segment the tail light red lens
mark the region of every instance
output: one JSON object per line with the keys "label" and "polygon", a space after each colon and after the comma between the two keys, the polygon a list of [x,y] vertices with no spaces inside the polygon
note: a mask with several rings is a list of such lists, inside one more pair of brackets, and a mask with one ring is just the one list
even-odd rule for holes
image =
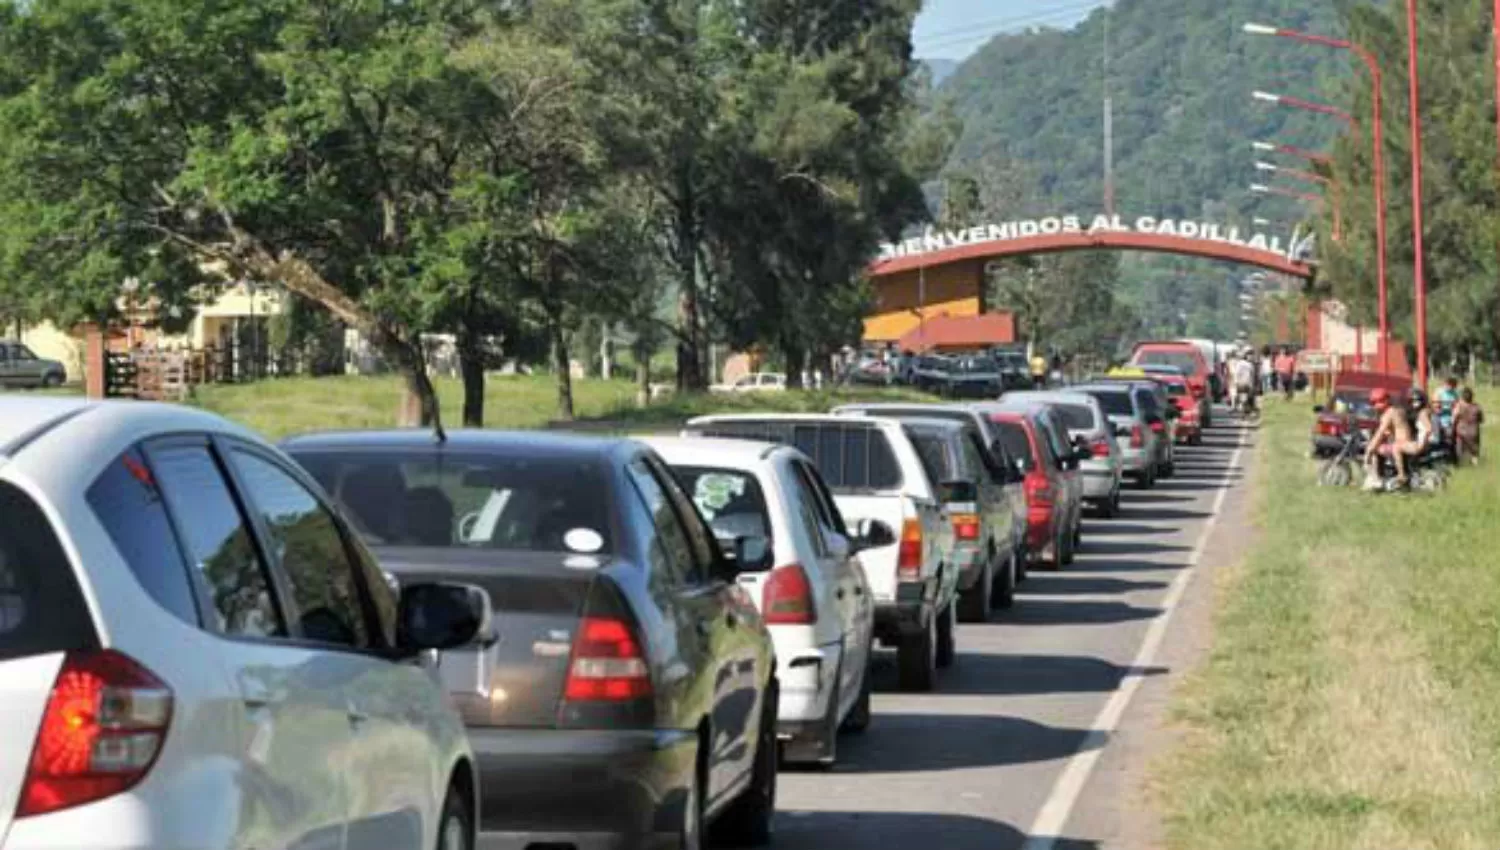
{"label": "tail light red lens", "polygon": [[1096,458],[1108,458],[1111,453],[1111,448],[1110,441],[1106,438],[1101,437],[1094,440],[1090,446],[1092,454]]}
{"label": "tail light red lens", "polygon": [[1341,436],[1343,432],[1343,428],[1339,422],[1331,420],[1318,420],[1316,425],[1317,431],[1320,435],[1331,436]]}
{"label": "tail light red lens", "polygon": [[805,570],[801,565],[793,564],[774,569],[767,578],[762,591],[762,609],[765,622],[769,625],[811,625],[817,621],[811,585]]}
{"label": "tail light red lens", "polygon": [[112,650],[69,653],[56,678],[42,718],[15,816],[34,816],[93,802],[125,791],[140,781],[147,773],[162,748],[171,719],[174,699],[171,690],[155,675],[128,656]]}
{"label": "tail light red lens", "polygon": [[1130,444],[1131,448],[1136,449],[1143,448],[1145,442],[1144,431],[1139,424],[1132,425]]}
{"label": "tail light red lens", "polygon": [[952,522],[957,539],[968,542],[977,541],[980,536],[980,523],[978,515],[966,514],[954,515]]}
{"label": "tail light red lens", "polygon": [[1202,398],[1206,393],[1206,387],[1202,384],[1193,384],[1189,386],[1191,394],[1196,398]]}
{"label": "tail light red lens", "polygon": [[1160,421],[1155,421],[1149,424],[1151,429],[1154,433],[1160,434],[1165,432],[1165,424]]}
{"label": "tail light red lens", "polygon": [[615,702],[639,699],[651,695],[652,689],[648,667],[641,647],[628,623],[621,619],[604,617],[585,617],[581,622],[573,647],[564,692],[565,699],[572,701],[602,701]]}
{"label": "tail light red lens", "polygon": [[1043,508],[1050,509],[1053,504],[1055,494],[1046,476],[1038,472],[1033,472],[1027,475],[1024,486],[1028,506],[1032,508]]}
{"label": "tail light red lens", "polygon": [[919,579],[921,575],[923,548],[923,532],[919,520],[909,519],[904,522],[898,550],[897,576],[899,581],[914,581]]}

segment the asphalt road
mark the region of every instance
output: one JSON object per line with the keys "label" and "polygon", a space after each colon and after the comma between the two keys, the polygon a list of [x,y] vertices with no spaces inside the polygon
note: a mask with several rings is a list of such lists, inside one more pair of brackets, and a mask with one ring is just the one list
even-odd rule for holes
{"label": "asphalt road", "polygon": [[[875,720],[863,737],[842,737],[838,764],[831,772],[782,772],[775,847],[785,850],[861,850],[867,848],[954,850],[1100,850],[1143,845],[1131,814],[1142,747],[1120,744],[1134,724],[1147,724],[1165,701],[1163,685],[1176,640],[1202,641],[1207,630],[1181,627],[1182,617],[1164,615],[1185,599],[1208,594],[1200,566],[1230,558],[1240,542],[1220,534],[1216,515],[1241,509],[1250,432],[1223,425],[1212,430],[1202,448],[1179,447],[1178,475],[1149,491],[1128,490],[1121,519],[1087,521],[1078,562],[1059,573],[1032,572],[1016,607],[989,624],[959,626],[959,659],[933,694],[915,695],[897,692],[892,653],[876,662]],[[1155,698],[1136,699],[1156,687]]]}

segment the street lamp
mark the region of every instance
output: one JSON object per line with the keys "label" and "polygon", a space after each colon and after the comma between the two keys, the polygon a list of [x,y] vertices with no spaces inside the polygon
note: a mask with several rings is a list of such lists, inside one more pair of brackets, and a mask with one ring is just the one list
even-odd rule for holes
{"label": "street lamp", "polygon": [[1254,166],[1260,171],[1275,174],[1284,174],[1298,180],[1323,185],[1327,187],[1332,198],[1334,219],[1333,224],[1333,240],[1339,243],[1342,239],[1342,206],[1336,186],[1331,179],[1314,173],[1296,169],[1284,168],[1265,161],[1257,161]]}
{"label": "street lamp", "polygon": [[1255,151],[1262,153],[1278,153],[1293,156],[1317,163],[1328,165],[1332,163],[1332,157],[1328,155],[1314,152],[1290,145],[1263,141],[1252,141],[1252,146]]}
{"label": "street lamp", "polygon": [[[1387,211],[1384,192],[1386,180],[1384,160],[1383,121],[1382,99],[1383,95],[1383,73],[1377,60],[1371,52],[1349,40],[1329,37],[1255,23],[1246,23],[1243,30],[1250,35],[1271,36],[1338,49],[1350,51],[1364,63],[1371,78],[1372,94],[1372,134],[1377,253],[1378,314],[1380,329],[1382,372],[1389,374],[1389,349],[1390,345],[1387,302]],[[1420,249],[1418,255],[1418,279],[1421,279]],[[1425,331],[1425,316],[1422,325]],[[1500,0],[1496,0],[1499,9]]]}
{"label": "street lamp", "polygon": [[1251,184],[1249,188],[1252,193],[1263,195],[1275,195],[1312,203],[1322,204],[1324,199],[1321,195],[1299,192],[1281,187],[1262,184]]}
{"label": "street lamp", "polygon": [[1251,93],[1254,99],[1273,105],[1289,107],[1332,116],[1344,121],[1350,125],[1351,129],[1357,129],[1358,123],[1354,117],[1346,111],[1330,105],[1314,102],[1291,96],[1257,90]]}

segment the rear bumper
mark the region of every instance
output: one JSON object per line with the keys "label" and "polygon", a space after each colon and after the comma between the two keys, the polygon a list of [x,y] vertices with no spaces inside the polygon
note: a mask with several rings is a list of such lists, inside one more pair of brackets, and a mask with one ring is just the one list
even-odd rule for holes
{"label": "rear bumper", "polygon": [[480,847],[492,850],[523,850],[535,843],[553,843],[597,850],[645,850],[674,847],[695,767],[697,744],[695,733],[675,730],[616,731],[470,728],[468,734],[481,778]]}
{"label": "rear bumper", "polygon": [[1140,475],[1146,474],[1155,462],[1152,451],[1146,448],[1138,449],[1121,449],[1121,459],[1122,471],[1127,474]]}
{"label": "rear bumper", "polygon": [[1097,470],[1085,467],[1083,471],[1083,486],[1084,498],[1091,500],[1101,500],[1110,498],[1118,486],[1120,477],[1117,471],[1112,468]]}
{"label": "rear bumper", "polygon": [[1027,547],[1032,553],[1040,552],[1052,544],[1058,519],[1058,510],[1055,505],[1050,508],[1028,508],[1027,539]]}
{"label": "rear bumper", "polygon": [[968,590],[976,584],[982,576],[986,558],[986,554],[978,542],[956,543],[949,560],[956,565],[959,571],[958,584],[960,590]]}
{"label": "rear bumper", "polygon": [[778,715],[778,736],[784,739],[796,737],[804,724],[819,721],[826,716],[829,700],[837,680],[842,658],[842,643],[836,642],[820,646],[790,650],[777,649],[778,680],[780,685]]}

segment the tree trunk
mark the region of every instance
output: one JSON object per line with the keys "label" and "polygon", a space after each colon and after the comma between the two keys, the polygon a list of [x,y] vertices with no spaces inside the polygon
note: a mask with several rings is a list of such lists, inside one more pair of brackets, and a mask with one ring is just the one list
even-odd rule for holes
{"label": "tree trunk", "polygon": [[695,187],[691,174],[680,174],[676,207],[676,255],[679,289],[679,340],[677,350],[677,385],[680,392],[702,392],[708,388],[703,373],[698,276],[698,255],[699,239]]}
{"label": "tree trunk", "polygon": [[787,388],[793,390],[804,388],[803,373],[807,359],[806,351],[799,343],[783,340],[780,346],[785,360]]}
{"label": "tree trunk", "polygon": [[485,393],[485,354],[482,343],[476,334],[464,332],[458,335],[458,354],[464,394],[463,398],[462,419],[465,428],[483,428]]}
{"label": "tree trunk", "polygon": [[552,318],[548,322],[552,345],[552,358],[557,380],[558,402],[557,412],[559,420],[572,421],[575,417],[571,378],[570,355],[560,319]]}
{"label": "tree trunk", "polygon": [[648,347],[637,343],[633,355],[636,366],[636,407],[643,408],[649,406],[651,399],[651,353]]}
{"label": "tree trunk", "polygon": [[404,343],[391,339],[376,343],[382,352],[396,364],[403,379],[405,392],[398,413],[398,427],[430,427],[441,432],[441,416],[435,388],[427,373],[425,360],[419,343]]}

